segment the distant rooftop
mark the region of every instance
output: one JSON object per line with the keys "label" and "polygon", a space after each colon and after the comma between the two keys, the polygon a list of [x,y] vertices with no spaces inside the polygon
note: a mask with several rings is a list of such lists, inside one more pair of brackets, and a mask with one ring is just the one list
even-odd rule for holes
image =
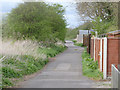
{"label": "distant rooftop", "polygon": [[106,34],[120,34],[120,30],[115,30],[117,31],[112,31]]}
{"label": "distant rooftop", "polygon": [[[79,34],[88,34],[88,30],[79,30]],[[90,34],[90,29],[89,32]]]}

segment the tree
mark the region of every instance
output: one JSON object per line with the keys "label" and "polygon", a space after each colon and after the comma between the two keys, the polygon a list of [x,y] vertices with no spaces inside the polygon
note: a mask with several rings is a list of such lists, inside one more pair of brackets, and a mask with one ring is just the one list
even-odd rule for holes
{"label": "tree", "polygon": [[90,30],[91,29],[93,25],[92,22],[85,22],[85,23],[81,25],[76,28],[73,29],[69,28],[67,29],[66,38],[66,39],[71,40],[69,39],[74,39],[78,36],[76,35],[79,34],[79,30]]}
{"label": "tree", "polygon": [[43,2],[24,2],[24,3],[19,5],[18,7],[14,8],[10,14],[8,15],[7,20],[7,27],[4,31],[4,34],[7,30],[8,31],[7,35],[18,39],[26,39],[37,40],[39,42],[48,43],[54,43],[58,40],[64,41],[66,30],[66,22],[63,16],[64,10],[61,5],[56,4],[52,5],[51,6]]}
{"label": "tree", "polygon": [[115,2],[81,2],[77,3],[77,10],[78,10],[80,15],[83,17],[88,17],[92,19],[96,19],[94,18],[99,17],[103,20],[110,20],[115,16],[113,15],[117,15],[116,11],[114,11],[118,8],[117,4],[119,3]]}
{"label": "tree", "polygon": [[116,2],[82,2],[82,3],[80,2],[78,3],[77,4],[77,9],[79,12],[80,16],[82,16],[82,17],[91,19],[93,22],[93,28],[100,33],[97,34],[100,34],[115,30],[117,29],[118,17],[118,3]]}

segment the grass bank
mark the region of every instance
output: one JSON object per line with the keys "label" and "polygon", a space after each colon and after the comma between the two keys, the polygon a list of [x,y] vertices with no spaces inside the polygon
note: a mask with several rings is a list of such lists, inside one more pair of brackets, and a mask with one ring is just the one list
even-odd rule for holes
{"label": "grass bank", "polygon": [[48,58],[53,57],[62,52],[67,48],[64,46],[53,46],[55,47],[44,48],[46,47],[38,48],[38,53],[41,54],[41,53],[47,56],[46,59],[38,58],[35,57],[30,55],[23,55],[9,56],[5,56],[4,60],[2,62],[2,84],[1,86],[2,88],[7,87],[14,86],[18,80],[18,79],[22,79],[24,77],[22,76],[29,75],[40,70],[49,62]]}
{"label": "grass bank", "polygon": [[87,51],[86,47],[84,51],[82,54],[82,67],[83,75],[84,75],[92,79],[97,80],[101,80],[103,77],[103,73],[99,71],[98,66],[98,61],[94,61],[87,52]]}

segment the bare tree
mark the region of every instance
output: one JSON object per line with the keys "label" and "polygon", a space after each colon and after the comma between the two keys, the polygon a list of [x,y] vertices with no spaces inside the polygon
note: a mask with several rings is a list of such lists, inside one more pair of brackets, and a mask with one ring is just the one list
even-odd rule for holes
{"label": "bare tree", "polygon": [[118,3],[116,2],[81,2],[77,3],[77,9],[79,13],[79,15],[85,18],[88,17],[92,19],[96,19],[94,18],[99,17],[103,20],[110,20],[114,18],[115,17],[117,17]]}

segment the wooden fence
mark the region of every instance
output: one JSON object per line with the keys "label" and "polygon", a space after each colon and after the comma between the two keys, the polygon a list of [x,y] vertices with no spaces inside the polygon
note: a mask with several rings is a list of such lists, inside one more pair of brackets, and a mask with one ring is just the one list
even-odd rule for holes
{"label": "wooden fence", "polygon": [[120,72],[118,68],[120,68],[120,66],[119,64],[117,68],[113,63],[112,65],[112,88],[117,88],[117,90],[120,90]]}
{"label": "wooden fence", "polygon": [[91,34],[83,34],[83,45],[86,46],[87,46],[87,51],[90,55],[90,47],[91,43],[90,45],[91,39]]}
{"label": "wooden fence", "polygon": [[94,58],[95,62],[97,59],[100,71],[104,72],[103,73],[104,79],[108,78],[106,77],[111,77],[111,65],[114,64],[119,64],[119,58],[120,52],[119,54],[120,48],[120,43],[119,45],[120,41],[120,38],[114,38],[104,37],[100,38],[95,37],[91,38],[90,53],[91,57]]}

